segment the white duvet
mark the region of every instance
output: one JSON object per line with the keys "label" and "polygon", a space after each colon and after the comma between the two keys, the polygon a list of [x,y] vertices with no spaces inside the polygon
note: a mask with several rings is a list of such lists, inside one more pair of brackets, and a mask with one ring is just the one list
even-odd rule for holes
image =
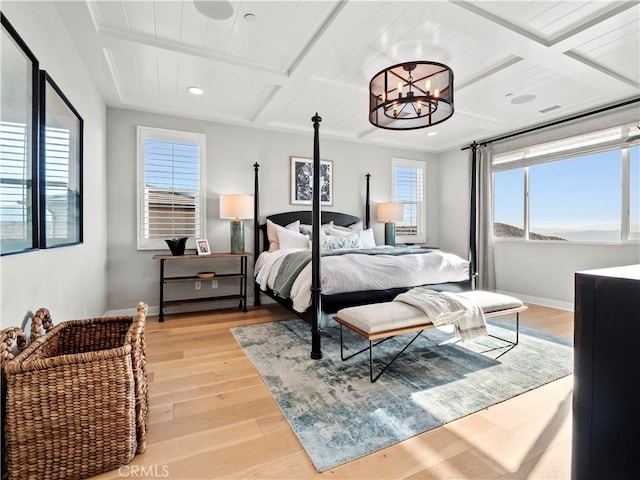
{"label": "white duvet", "polygon": [[[377,290],[401,287],[410,287],[428,284],[463,281],[469,279],[469,262],[454,254],[438,251],[433,251],[428,253],[420,253],[394,256],[390,255],[375,255],[349,254],[321,257],[321,288],[324,295],[370,290]],[[272,252],[263,252],[256,263],[254,271],[256,281],[262,290],[272,288],[282,261],[287,254],[302,249],[282,249]],[[311,305],[311,261],[294,281],[290,294],[294,309],[299,312],[305,311]]]}

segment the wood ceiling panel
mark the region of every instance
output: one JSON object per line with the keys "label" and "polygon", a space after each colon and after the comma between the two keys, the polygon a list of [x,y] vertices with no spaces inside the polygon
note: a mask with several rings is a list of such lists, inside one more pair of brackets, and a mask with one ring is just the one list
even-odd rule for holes
{"label": "wood ceiling panel", "polygon": [[97,8],[102,26],[112,29],[122,31],[128,31],[129,26],[123,2],[93,2],[92,4]]}
{"label": "wood ceiling panel", "polygon": [[389,64],[390,59],[381,57],[381,52],[387,48],[390,42],[389,28],[405,14],[393,7],[383,3],[374,3],[367,9],[363,9],[360,18],[362,19],[361,28],[350,31],[348,40],[344,42],[339,51],[327,58],[317,69],[318,76],[338,82],[347,84],[356,85],[368,84],[369,78],[374,74]]}
{"label": "wood ceiling panel", "polygon": [[[597,99],[601,95],[598,89],[583,83],[576,82],[569,78],[561,76],[540,66],[523,62],[513,66],[506,70],[479,82],[472,88],[461,91],[456,98],[456,109],[464,113],[491,118],[497,121],[508,121],[513,125],[521,123],[525,118],[530,124],[547,119],[538,111],[557,104],[564,108],[573,105],[584,106]],[[533,101],[522,104],[512,104],[510,100],[522,95],[536,95]],[[477,95],[480,90],[483,95]]]}
{"label": "wood ceiling panel", "polygon": [[627,78],[636,82],[640,83],[640,6],[617,15],[591,28],[591,38],[572,50],[577,54],[622,75]]}
{"label": "wood ceiling panel", "polygon": [[183,2],[165,1],[154,1],[154,7],[156,30],[156,39],[180,44],[181,23],[183,12]]}
{"label": "wood ceiling panel", "polygon": [[200,12],[198,12],[192,2],[188,2],[183,5],[180,29],[180,41],[183,46],[199,50],[203,50],[209,22]]}
{"label": "wood ceiling panel", "polygon": [[131,98],[141,94],[140,78],[140,74],[135,56],[133,53],[122,53],[118,54],[108,49],[108,54],[114,63],[115,68],[118,76],[117,81],[119,89],[124,96]]}
{"label": "wood ceiling panel", "polygon": [[[160,93],[158,79],[158,60],[155,58],[147,56],[136,56],[135,58],[138,76],[137,80],[139,84],[142,95],[144,97],[148,100],[149,98],[156,99],[160,99]],[[133,79],[124,78],[120,78],[120,84],[126,86],[120,90],[127,92],[130,90],[126,87]],[[120,58],[118,53],[116,58]]]}
{"label": "wood ceiling panel", "polygon": [[510,0],[499,2],[473,2],[481,9],[497,17],[546,40],[550,40],[587,20],[604,8],[605,3],[597,1],[587,2],[563,1],[542,1],[516,2]]}
{"label": "wood ceiling panel", "polygon": [[[249,56],[251,52],[263,39],[260,28],[263,23],[263,19],[267,10],[274,7],[272,2],[251,2],[251,6],[241,8],[236,11],[236,17],[231,32],[230,39],[224,52],[225,56],[241,59],[245,59]],[[245,13],[252,13],[257,16],[255,22],[249,22],[244,19]],[[258,64],[271,65],[269,56],[259,58]]]}
{"label": "wood ceiling panel", "polygon": [[154,2],[146,1],[138,1],[134,2],[128,2],[124,3],[125,10],[129,25],[129,32],[133,34],[155,39],[156,38],[155,23]]}

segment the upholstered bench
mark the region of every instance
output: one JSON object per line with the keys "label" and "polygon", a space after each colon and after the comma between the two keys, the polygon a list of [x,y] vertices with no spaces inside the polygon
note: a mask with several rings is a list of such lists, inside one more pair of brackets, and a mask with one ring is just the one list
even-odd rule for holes
{"label": "upholstered bench", "polygon": [[[338,311],[334,319],[340,326],[341,357],[343,361],[368,350],[369,354],[370,373],[371,383],[375,382],[384,372],[419,336],[425,329],[434,328],[433,324],[426,314],[421,309],[399,301],[386,302],[345,308]],[[519,313],[528,308],[518,298],[496,293],[476,290],[457,294],[480,306],[486,318],[516,314],[516,332],[514,341],[490,335],[514,346],[519,342]],[[373,347],[393,337],[414,332],[418,332],[390,362],[386,364],[374,378],[373,369]],[[369,346],[345,357],[343,338],[343,326],[365,338],[369,341]]]}

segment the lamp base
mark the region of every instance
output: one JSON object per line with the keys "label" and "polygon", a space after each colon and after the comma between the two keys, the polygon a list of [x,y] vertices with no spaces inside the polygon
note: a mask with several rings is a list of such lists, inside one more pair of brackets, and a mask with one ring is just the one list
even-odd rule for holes
{"label": "lamp base", "polygon": [[385,245],[395,246],[395,223],[391,222],[386,222],[385,225]]}
{"label": "lamp base", "polygon": [[230,232],[230,237],[231,253],[236,254],[243,253],[245,244],[244,237],[244,227],[242,221],[234,221],[229,222],[231,223]]}

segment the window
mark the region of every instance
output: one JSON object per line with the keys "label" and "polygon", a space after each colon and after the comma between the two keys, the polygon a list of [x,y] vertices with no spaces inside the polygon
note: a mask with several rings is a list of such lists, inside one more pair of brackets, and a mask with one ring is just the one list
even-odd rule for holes
{"label": "window", "polygon": [[1,63],[0,99],[1,103],[0,116],[0,253],[3,255],[31,250],[38,247],[38,191],[37,168],[38,154],[37,147],[38,125],[38,61],[3,14],[0,13],[2,28],[0,45],[1,49],[0,59]]}
{"label": "window", "polygon": [[623,139],[630,126],[625,126],[536,146],[517,152],[510,152],[496,156],[493,161],[494,199],[494,236],[500,238],[517,238],[534,241],[540,240],[603,242],[616,242],[640,239],[639,215],[639,194],[638,147],[627,146]]}
{"label": "window", "polygon": [[629,209],[629,223],[628,240],[640,240],[640,147],[634,147],[629,149]]}
{"label": "window", "polygon": [[0,126],[0,169],[1,173],[0,192],[0,213],[2,237],[2,253],[23,250],[34,247],[33,236],[34,225],[32,218],[34,210],[32,204],[32,177],[31,158],[28,152],[29,144],[27,137],[27,125],[23,124],[1,121]]}
{"label": "window", "polygon": [[426,243],[424,196],[426,163],[420,161],[397,159],[392,159],[392,201],[404,204],[404,217],[402,221],[396,222],[396,241],[400,243]]}
{"label": "window", "polygon": [[138,249],[166,249],[166,244],[163,240],[175,237],[189,237],[189,244],[193,243],[195,238],[202,237],[205,231],[205,194],[204,181],[205,135],[194,133],[138,126],[137,130],[138,142]]}
{"label": "window", "polygon": [[41,97],[43,101],[41,105],[40,168],[41,217],[40,240],[41,249],[75,244],[83,242],[82,184],[83,140],[83,120],[73,106],[48,74],[41,72]]}
{"label": "window", "polygon": [[524,238],[524,210],[525,168],[519,168],[515,169],[494,173],[494,228],[495,236],[501,237]]}

